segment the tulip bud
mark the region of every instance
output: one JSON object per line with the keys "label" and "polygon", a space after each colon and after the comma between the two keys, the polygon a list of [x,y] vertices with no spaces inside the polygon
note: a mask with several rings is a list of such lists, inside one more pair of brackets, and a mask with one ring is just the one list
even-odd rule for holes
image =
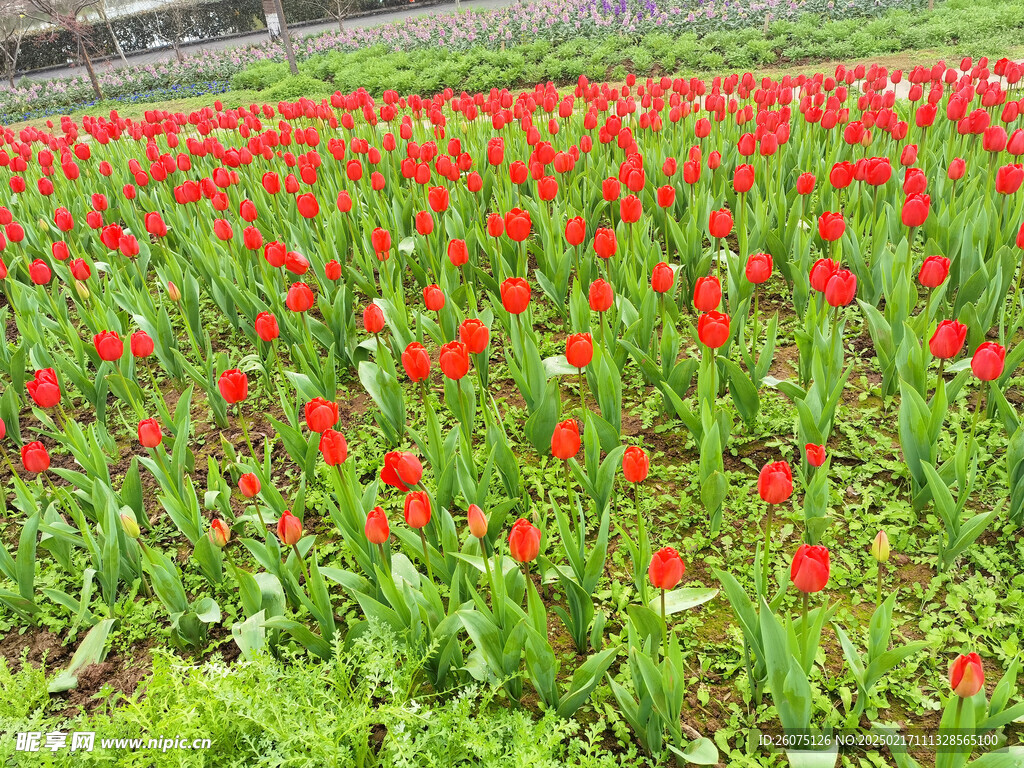
{"label": "tulip bud", "polygon": [[168,296],[170,300],[176,302],[181,300],[182,296],[181,292],[177,287],[174,282],[169,281],[167,285]]}
{"label": "tulip bud", "polygon": [[468,509],[467,514],[469,528],[472,535],[478,539],[482,539],[487,535],[488,529],[488,522],[481,508],[475,504],[471,504]]}
{"label": "tulip bud", "polygon": [[295,546],[300,539],[302,534],[302,526],[301,521],[288,510],[285,510],[278,522],[277,531],[278,537],[285,546]]}
{"label": "tulip bud", "polygon": [[949,682],[953,693],[963,698],[969,698],[981,691],[984,685],[984,669],[978,653],[971,653],[967,655],[960,654],[951,664],[949,671]]}
{"label": "tulip bud", "polygon": [[230,539],[231,533],[230,529],[224,521],[220,519],[216,519],[211,522],[209,533],[210,540],[217,548],[223,548]]}
{"label": "tulip bud", "polygon": [[76,292],[81,300],[86,301],[90,296],[90,292],[86,284],[79,280],[75,280],[74,285]]}
{"label": "tulip bud", "polygon": [[890,554],[890,546],[888,538],[884,530],[879,530],[871,545],[871,554],[874,559],[880,563],[884,563],[888,561]]}
{"label": "tulip bud", "polygon": [[141,534],[140,528],[134,517],[126,513],[122,513],[120,516],[122,527],[126,535],[134,539],[138,539]]}

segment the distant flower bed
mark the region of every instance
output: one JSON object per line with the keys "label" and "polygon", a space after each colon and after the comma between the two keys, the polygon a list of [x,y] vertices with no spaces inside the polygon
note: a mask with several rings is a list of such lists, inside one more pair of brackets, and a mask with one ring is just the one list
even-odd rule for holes
{"label": "distant flower bed", "polygon": [[[653,32],[705,34],[717,31],[760,26],[777,21],[792,21],[808,13],[831,19],[879,15],[890,10],[922,7],[922,0],[530,0],[492,11],[453,13],[418,17],[375,27],[336,30],[295,40],[300,60],[332,51],[350,51],[382,43],[395,50],[438,48],[461,51],[480,46],[495,49],[542,39],[560,42],[575,38],[594,38],[617,34],[637,36]],[[234,74],[254,63],[285,59],[281,44],[270,42],[188,56],[183,64],[175,61],[99,71],[100,85],[107,99],[125,99],[159,89],[228,81]],[[0,86],[0,121],[7,122],[78,108],[96,101],[87,76],[55,78],[18,87]]]}

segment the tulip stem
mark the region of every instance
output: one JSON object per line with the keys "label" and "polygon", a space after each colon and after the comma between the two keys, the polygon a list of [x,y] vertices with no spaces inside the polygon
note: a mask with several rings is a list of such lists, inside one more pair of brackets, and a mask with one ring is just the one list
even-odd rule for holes
{"label": "tulip stem", "polygon": [[666,592],[664,588],[660,588],[660,600],[661,616],[663,624],[663,636],[664,646],[663,650],[667,655],[667,648],[668,632],[666,606]]}
{"label": "tulip stem", "polygon": [[774,505],[769,505],[765,536],[765,544],[763,556],[763,586],[765,595],[767,596],[769,585],[769,551],[771,538],[771,534],[774,512]]}
{"label": "tulip stem", "polygon": [[945,362],[945,358],[940,358],[936,381],[935,395],[937,395],[939,388],[942,384],[943,380],[943,375]]}
{"label": "tulip stem", "polygon": [[968,446],[968,450],[971,451],[973,444],[976,430],[981,410],[981,403],[983,391],[981,386],[979,386],[975,399],[974,410],[972,421]]}
{"label": "tulip stem", "polygon": [[391,568],[386,555],[383,543],[379,543],[378,546],[382,565],[386,573],[390,578],[391,574]]}
{"label": "tulip stem", "polygon": [[582,368],[578,368],[578,383],[581,408],[581,418],[584,417],[587,409],[586,406],[583,377]]}
{"label": "tulip stem", "polygon": [[633,483],[634,501],[638,524],[637,533],[637,548],[638,560],[635,564],[634,580],[644,606],[648,603],[647,583],[644,577],[644,567],[649,546],[649,542],[644,522],[640,503],[639,488],[640,483]]}
{"label": "tulip stem", "polygon": [[252,445],[248,429],[248,422],[242,411],[242,407],[239,403],[239,419],[247,446],[249,450],[251,459],[255,462],[257,461],[255,452]]}
{"label": "tulip stem", "polygon": [[304,582],[309,586],[309,576],[307,567],[302,556],[297,547],[297,544],[293,544],[292,549],[300,564],[304,579]]}
{"label": "tulip stem", "polygon": [[565,481],[566,499],[567,504],[571,502],[571,484],[568,465],[568,459],[563,462],[564,477]]}
{"label": "tulip stem", "polygon": [[427,572],[428,579],[433,583],[432,569],[430,561],[428,546],[422,526],[419,530]]}
{"label": "tulip stem", "polygon": [[884,564],[879,560],[878,566],[877,581],[876,604],[876,608],[881,606],[882,598],[882,592],[883,572]]}

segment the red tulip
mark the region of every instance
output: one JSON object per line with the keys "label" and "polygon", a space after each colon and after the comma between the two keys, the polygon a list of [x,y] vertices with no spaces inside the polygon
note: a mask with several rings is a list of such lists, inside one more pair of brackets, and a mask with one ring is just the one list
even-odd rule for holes
{"label": "red tulip", "polygon": [[253,473],[246,473],[240,476],[238,483],[238,487],[240,491],[245,498],[252,498],[259,494],[261,489],[261,485],[257,476]]}
{"label": "red tulip", "polygon": [[319,440],[319,450],[324,459],[326,464],[330,466],[336,466],[344,463],[347,458],[347,442],[344,437],[343,434],[331,428],[328,428],[323,431]]}
{"label": "red tulip", "polygon": [[456,267],[460,267],[464,265],[468,262],[468,249],[465,241],[460,239],[452,239],[447,246],[447,255],[452,265]]}
{"label": "red tulip", "polygon": [[304,312],[309,310],[315,303],[315,298],[311,289],[306,283],[300,282],[296,282],[291,285],[287,293],[285,302],[288,309],[294,312]]}
{"label": "red tulip", "polygon": [[540,530],[524,518],[519,518],[512,527],[509,537],[509,552],[513,559],[520,563],[530,562],[538,556],[540,548],[541,534]]}
{"label": "red tulip", "polygon": [[511,314],[520,314],[526,311],[530,301],[531,291],[529,283],[521,277],[510,277],[503,281],[500,287],[501,298],[503,307]]}
{"label": "red tulip", "polygon": [[598,228],[595,233],[593,246],[596,254],[601,258],[608,259],[615,255],[617,251],[617,243],[614,230],[607,228]]}
{"label": "red tulip", "polygon": [[666,590],[674,589],[681,580],[685,572],[685,566],[679,554],[674,548],[664,547],[653,554],[648,570],[648,576],[651,583],[655,588]]}
{"label": "red tulip", "polygon": [[757,484],[759,495],[767,504],[780,504],[791,497],[793,489],[792,474],[788,463],[784,461],[777,461],[766,464],[759,473]]}
{"label": "red tulip", "polygon": [[161,238],[166,236],[167,232],[167,227],[160,214],[156,212],[151,212],[146,214],[144,222],[147,233],[155,237]]}
{"label": "red tulip", "polygon": [[924,261],[920,270],[919,276],[919,280],[922,285],[929,288],[935,288],[941,285],[948,277],[950,265],[950,260],[944,256],[928,256]]}
{"label": "red tulip", "polygon": [[40,473],[46,471],[50,465],[50,457],[46,448],[40,441],[33,441],[22,446],[21,451],[22,462],[26,471],[33,473]]}
{"label": "red tulip", "polygon": [[377,334],[381,332],[385,325],[385,319],[382,308],[375,303],[370,302],[363,311],[363,322],[364,328],[368,333]]}
{"label": "red tulip", "polygon": [[422,381],[429,376],[430,366],[430,358],[422,344],[418,342],[411,342],[401,356],[402,363],[407,375],[411,381],[416,382]]}
{"label": "red tulip", "polygon": [[824,445],[819,445],[808,443],[805,446],[805,453],[808,464],[813,467],[818,467],[822,466],[826,458],[826,454]]}
{"label": "red tulip", "polygon": [[466,344],[460,341],[451,341],[442,346],[439,355],[439,366],[443,374],[448,378],[457,381],[465,376],[469,368],[469,354]]}
{"label": "red tulip", "polygon": [[264,311],[258,314],[255,323],[255,330],[259,338],[265,342],[270,342],[279,337],[279,327],[275,316],[269,312]]}
{"label": "red tulip", "polygon": [[385,512],[380,506],[375,506],[367,515],[364,530],[367,540],[371,543],[377,545],[381,545],[388,541],[390,533],[389,524]]}
{"label": "red tulip", "polygon": [[423,291],[424,303],[426,307],[429,311],[439,311],[445,306],[445,295],[437,284],[432,284],[425,287]]}
{"label": "red tulip", "polygon": [[962,179],[965,174],[966,166],[964,159],[957,157],[952,160],[948,166],[947,175],[950,180],[956,181]]}
{"label": "red tulip", "polygon": [[224,371],[221,375],[218,382],[218,387],[221,394],[228,404],[233,404],[243,401],[247,398],[248,390],[248,380],[246,374],[237,369],[230,369]]}
{"label": "red tulip", "polygon": [[832,242],[840,239],[845,231],[845,222],[841,213],[825,212],[819,216],[818,224],[819,234],[824,241]]}
{"label": "red tulip", "polygon": [[962,351],[967,335],[967,326],[955,320],[943,320],[938,325],[929,342],[929,348],[933,356],[940,359],[950,359],[956,356]]}
{"label": "red tulip", "polygon": [[319,205],[315,196],[310,193],[300,194],[296,200],[297,208],[302,217],[308,219],[315,218],[319,213]]}
{"label": "red tulip", "polygon": [[581,442],[578,425],[575,419],[568,419],[557,424],[552,435],[551,450],[553,456],[564,461],[575,456],[579,451]]}
{"label": "red tulip", "polygon": [[582,217],[578,216],[568,220],[565,229],[565,237],[570,246],[578,246],[584,241],[586,233],[586,223]]}
{"label": "red tulip", "polygon": [[50,408],[56,406],[61,400],[61,389],[53,367],[35,371],[33,380],[26,383],[26,388],[35,405],[41,408]]}
{"label": "red tulip", "polygon": [[336,403],[328,401],[318,396],[306,404],[304,409],[307,425],[312,432],[321,433],[333,427],[338,422],[338,407]]}
{"label": "red tulip", "polygon": [[449,205],[449,193],[447,189],[435,186],[430,188],[428,192],[428,204],[433,212],[440,213],[447,209]]}
{"label": "red tulip", "polygon": [[471,533],[475,538],[482,539],[487,535],[488,529],[488,522],[481,508],[475,504],[470,504],[467,513],[467,519],[469,528]]}
{"label": "red tulip", "polygon": [[736,169],[733,181],[734,190],[739,194],[743,194],[749,191],[753,186],[755,179],[755,175],[753,166],[746,164],[741,164]]}
{"label": "red tulip", "polygon": [[101,333],[94,335],[93,340],[96,351],[101,360],[111,362],[119,360],[123,356],[124,347],[123,342],[117,333],[112,331],[102,331]]}
{"label": "red tulip", "polygon": [[431,506],[429,497],[425,491],[416,491],[407,493],[404,503],[404,515],[406,523],[412,528],[416,529],[420,529],[424,527],[430,522],[431,516]]}
{"label": "red tulip", "polygon": [[480,320],[473,318],[469,318],[461,323],[459,327],[459,337],[469,353],[474,354],[480,354],[484,352],[489,343],[489,329]]}
{"label": "red tulip", "polygon": [[668,208],[674,205],[676,197],[676,189],[670,185],[665,185],[658,188],[657,193],[657,203],[660,208]]}
{"label": "red tulip", "polygon": [[291,547],[295,546],[301,538],[302,534],[302,522],[289,511],[291,510],[285,510],[279,520],[277,527],[277,535],[282,544]]}
{"label": "red tulip", "polygon": [[700,315],[698,322],[698,339],[706,346],[712,349],[720,348],[728,341],[730,333],[730,320],[728,315],[717,311],[710,311]]}
{"label": "red tulip", "polygon": [[824,291],[826,302],[831,306],[835,307],[846,306],[852,302],[855,296],[857,283],[855,274],[848,270],[842,269],[835,272],[829,279]]}
{"label": "red tulip", "polygon": [[991,381],[1000,377],[1003,373],[1006,351],[1004,347],[994,342],[983,342],[976,350],[971,360],[971,367],[974,374],[980,381]]}
{"label": "red tulip", "polygon": [[733,219],[730,211],[725,208],[711,212],[709,220],[709,233],[712,238],[725,238],[731,233],[733,225]]}
{"label": "red tulip", "polygon": [[529,237],[531,228],[531,221],[529,213],[518,208],[514,208],[505,215],[505,228],[510,239],[517,242],[521,242],[525,240]]}
{"label": "red tulip", "polygon": [[29,276],[34,285],[43,285],[49,282],[52,275],[51,271],[46,262],[41,259],[36,259],[29,265]]}
{"label": "red tulip", "polygon": [[660,262],[652,269],[652,274],[651,283],[653,290],[659,293],[666,293],[672,289],[674,281],[675,273],[671,266],[664,262]]}
{"label": "red tulip", "polygon": [[815,187],[816,179],[815,175],[811,173],[802,173],[797,180],[796,188],[799,195],[808,195],[812,193]]}
{"label": "red tulip", "polygon": [[694,290],[694,305],[697,310],[701,312],[709,312],[717,309],[721,302],[722,295],[721,286],[719,280],[716,276],[705,276],[697,279]]}
{"label": "red tulip", "polygon": [[984,688],[984,670],[980,656],[975,652],[965,655],[961,654],[951,662],[949,669],[949,682],[953,693],[962,698],[972,698]]}
{"label": "red tulip", "polygon": [[918,227],[923,225],[929,214],[930,202],[930,196],[925,194],[911,194],[906,199],[903,205],[901,213],[902,224],[908,227]]}
{"label": "red tulip", "polygon": [[340,263],[336,260],[332,259],[325,264],[324,268],[325,278],[331,281],[336,281],[340,279],[342,275],[342,269]]}
{"label": "red tulip", "polygon": [[391,237],[390,232],[378,227],[373,230],[371,234],[371,244],[377,256],[378,260],[382,261],[387,259],[391,248]]}
{"label": "red tulip", "polygon": [[755,285],[765,282],[769,279],[772,273],[773,263],[771,256],[765,253],[756,253],[749,256],[746,264],[745,273],[748,280]]}
{"label": "red tulip", "polygon": [[809,277],[809,281],[812,289],[824,293],[830,279],[839,269],[838,263],[829,258],[821,258],[812,267]]}
{"label": "red tulip", "polygon": [[588,295],[589,304],[592,311],[601,312],[607,311],[612,306],[614,299],[614,292],[611,285],[605,280],[598,278],[591,284]]}
{"label": "red tulip", "polygon": [[[70,258],[70,249],[67,243],[63,241],[56,241],[51,246],[51,252],[54,258],[59,261],[64,261]],[[86,275],[86,279],[91,272],[83,260],[78,259],[74,261],[77,261],[81,263],[85,266]],[[73,266],[71,271],[74,271]]]}
{"label": "red tulip", "polygon": [[795,587],[803,593],[815,593],[824,589],[828,582],[830,570],[830,557],[829,550],[824,546],[803,544],[798,548],[791,565],[791,579]]}
{"label": "red tulip", "polygon": [[1024,164],[1017,163],[1003,166],[996,170],[995,187],[996,192],[1006,195],[1015,194],[1021,187],[1024,182]]}
{"label": "red tulip", "polygon": [[633,483],[639,483],[645,480],[649,471],[649,458],[642,448],[635,446],[631,446],[625,449],[623,456],[622,465],[623,475],[628,482]]}
{"label": "red tulip", "polygon": [[386,454],[380,476],[381,481],[404,492],[409,490],[411,486],[419,484],[423,473],[422,465],[419,460],[413,453],[394,451]]}
{"label": "red tulip", "polygon": [[138,429],[138,439],[141,445],[146,448],[154,448],[161,444],[163,435],[159,424],[156,419],[150,418],[139,422]]}
{"label": "red tulip", "polygon": [[566,341],[566,348],[565,355],[567,360],[570,365],[578,369],[584,368],[591,362],[593,355],[593,343],[590,333],[577,333],[569,336]]}
{"label": "red tulip", "polygon": [[146,358],[153,354],[155,347],[152,338],[144,331],[140,330],[132,334],[130,341],[130,349],[133,357],[140,358]]}
{"label": "red tulip", "polygon": [[418,234],[422,236],[426,236],[432,233],[434,228],[434,222],[431,214],[427,211],[420,211],[416,214],[415,221],[415,226]]}
{"label": "red tulip", "polygon": [[642,214],[642,206],[640,200],[636,195],[631,194],[624,197],[620,202],[620,217],[626,223],[633,223],[638,222]]}

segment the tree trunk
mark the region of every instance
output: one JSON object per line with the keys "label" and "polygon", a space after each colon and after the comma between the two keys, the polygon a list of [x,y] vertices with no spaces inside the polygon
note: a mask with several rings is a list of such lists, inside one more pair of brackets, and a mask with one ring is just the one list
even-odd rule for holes
{"label": "tree trunk", "polygon": [[127,64],[126,57],[121,46],[110,21],[106,13],[106,2],[101,2],[98,8],[99,12],[114,45],[115,51],[123,63]]}
{"label": "tree trunk", "polygon": [[282,0],[274,0],[279,19],[280,31],[283,41],[290,70],[293,75],[297,75],[298,71],[297,64],[291,37],[286,22]]}
{"label": "tree trunk", "polygon": [[178,63],[184,63],[184,58],[181,47],[182,18],[180,8],[173,11],[174,34],[173,41],[173,49]]}
{"label": "tree trunk", "polygon": [[80,34],[78,36],[78,43],[94,92],[98,100],[103,100],[104,96],[90,58],[87,51],[87,47],[84,40]]}

